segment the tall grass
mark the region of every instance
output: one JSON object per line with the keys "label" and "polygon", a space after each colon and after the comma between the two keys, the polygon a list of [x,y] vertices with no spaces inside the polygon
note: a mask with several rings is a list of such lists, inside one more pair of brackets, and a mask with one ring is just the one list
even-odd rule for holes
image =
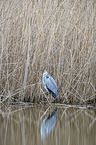
{"label": "tall grass", "polygon": [[3,102],[8,98],[13,100],[14,99],[21,100],[30,98],[30,101],[41,99],[45,96],[44,94],[43,87],[41,84],[42,78],[42,74],[45,68],[53,77],[57,83],[59,93],[58,97],[64,102],[65,101],[70,102],[70,100],[74,101],[85,102],[91,100],[95,100],[96,82],[95,78],[96,66],[96,53],[95,34],[96,23],[95,19],[96,13],[96,4],[94,0],[69,0],[65,1],[57,0],[43,0],[45,1],[37,0],[13,0],[4,0],[0,2],[0,40],[0,92],[1,96],[0,101]]}

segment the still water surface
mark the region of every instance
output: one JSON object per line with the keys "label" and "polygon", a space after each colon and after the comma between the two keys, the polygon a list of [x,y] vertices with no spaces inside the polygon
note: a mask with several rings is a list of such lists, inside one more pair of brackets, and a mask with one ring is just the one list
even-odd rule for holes
{"label": "still water surface", "polygon": [[45,107],[39,106],[40,107],[34,106],[16,106],[12,106],[4,108],[0,110],[0,145],[51,145],[96,145],[96,109],[83,107],[63,106],[50,106],[52,107],[46,106]]}

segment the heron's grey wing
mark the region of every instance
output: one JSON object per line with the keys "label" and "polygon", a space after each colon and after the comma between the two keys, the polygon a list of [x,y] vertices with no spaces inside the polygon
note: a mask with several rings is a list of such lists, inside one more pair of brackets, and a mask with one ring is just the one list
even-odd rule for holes
{"label": "heron's grey wing", "polygon": [[52,79],[54,78],[49,75],[46,76],[50,79],[50,80],[53,85],[57,88],[57,85],[54,79]]}
{"label": "heron's grey wing", "polygon": [[47,75],[47,85],[48,89],[49,89],[55,93],[56,94],[58,94],[58,90],[55,80],[49,75]]}

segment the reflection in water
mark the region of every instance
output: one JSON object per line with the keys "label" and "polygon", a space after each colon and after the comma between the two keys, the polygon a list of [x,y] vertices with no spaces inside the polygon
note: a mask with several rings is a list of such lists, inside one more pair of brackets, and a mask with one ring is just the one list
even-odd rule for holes
{"label": "reflection in water", "polygon": [[56,108],[53,112],[43,119],[43,120],[41,124],[41,139],[44,139],[46,135],[47,137],[49,133],[50,135],[50,133],[53,129],[56,123],[57,119],[57,110]]}
{"label": "reflection in water", "polygon": [[[41,144],[47,145],[51,144],[60,145],[68,145],[95,145],[96,143],[96,108],[92,109],[92,108],[89,109],[85,107],[81,107],[65,105],[61,107],[62,106],[55,106],[57,107],[49,116],[48,113],[50,107],[37,107],[19,106],[13,105],[9,107],[5,106],[5,110],[2,108],[0,108],[0,145],[43,145]],[[48,116],[44,118],[41,124],[41,120],[44,116]],[[52,109],[53,108],[54,110],[54,106],[50,108]],[[58,113],[57,110],[57,108],[58,109]]]}

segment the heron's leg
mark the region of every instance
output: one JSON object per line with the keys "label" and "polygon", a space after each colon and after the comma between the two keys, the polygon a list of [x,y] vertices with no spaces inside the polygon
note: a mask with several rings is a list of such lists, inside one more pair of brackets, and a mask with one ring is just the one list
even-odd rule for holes
{"label": "heron's leg", "polygon": [[51,106],[50,97],[50,93],[48,99],[49,97],[49,106]]}
{"label": "heron's leg", "polygon": [[50,104],[52,101],[52,92],[50,95]]}
{"label": "heron's leg", "polygon": [[51,105],[51,94],[48,94],[48,101],[50,107]]}

